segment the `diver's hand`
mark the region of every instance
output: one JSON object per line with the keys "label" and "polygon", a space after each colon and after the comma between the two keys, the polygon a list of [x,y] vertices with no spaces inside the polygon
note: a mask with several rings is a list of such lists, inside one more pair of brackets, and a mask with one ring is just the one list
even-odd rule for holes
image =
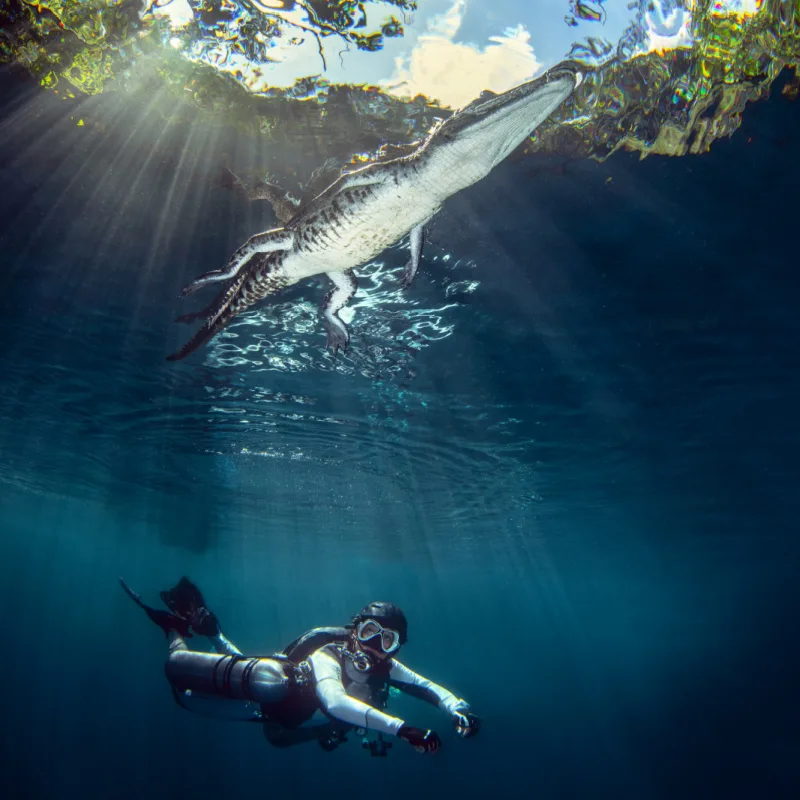
{"label": "diver's hand", "polygon": [[467,710],[455,712],[452,717],[453,724],[457,734],[463,738],[469,738],[476,735],[479,731],[481,726],[481,719]]}
{"label": "diver's hand", "polygon": [[335,729],[320,736],[318,740],[319,745],[327,752],[331,752],[344,743],[348,742],[345,731]]}
{"label": "diver's hand", "polygon": [[441,741],[438,735],[432,730],[425,730],[417,728],[404,724],[398,731],[397,736],[406,741],[419,753],[435,753],[441,746]]}

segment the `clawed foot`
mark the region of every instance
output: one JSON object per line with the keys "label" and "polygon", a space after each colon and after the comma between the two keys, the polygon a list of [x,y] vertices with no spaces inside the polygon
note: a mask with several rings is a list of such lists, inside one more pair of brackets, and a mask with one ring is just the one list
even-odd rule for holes
{"label": "clawed foot", "polygon": [[413,283],[416,273],[416,269],[413,261],[409,261],[405,266],[399,281],[400,284],[403,289],[408,289]]}
{"label": "clawed foot", "polygon": [[228,167],[223,167],[218,174],[217,180],[219,184],[225,188],[242,193],[246,195],[248,191],[247,185],[234,173]]}
{"label": "clawed foot", "polygon": [[209,283],[222,281],[233,278],[246,268],[247,263],[257,254],[264,254],[289,249],[293,246],[294,234],[282,228],[276,228],[250,237],[245,244],[237,249],[223,268],[210,271],[205,273],[187,285],[181,292],[179,297],[183,298],[192,294]]}
{"label": "clawed foot", "polygon": [[344,352],[349,342],[350,336],[346,325],[338,319],[335,320],[325,319],[325,325],[327,332],[327,337],[326,348],[331,348],[335,357],[340,347]]}
{"label": "clawed foot", "polygon": [[223,274],[223,270],[212,270],[202,275],[187,285],[181,292],[179,296],[180,298],[184,298],[196,292],[208,283],[223,279],[228,276]]}

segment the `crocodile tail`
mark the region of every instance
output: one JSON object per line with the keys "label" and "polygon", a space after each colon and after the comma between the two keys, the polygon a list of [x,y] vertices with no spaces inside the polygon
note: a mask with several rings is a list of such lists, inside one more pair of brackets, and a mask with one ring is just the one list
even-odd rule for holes
{"label": "crocodile tail", "polygon": [[187,343],[176,352],[166,357],[166,360],[172,362],[178,361],[183,359],[201,347],[206,343],[218,332],[225,326],[220,324],[210,325],[204,324]]}
{"label": "crocodile tail", "polygon": [[[277,252],[256,255],[227,286],[208,307],[197,315],[208,313],[206,320],[192,338],[177,352],[167,357],[167,361],[179,361],[186,357],[206,343],[229,324],[239,314],[254,304],[285,287],[290,283],[283,268],[285,252]],[[178,321],[189,321],[193,315],[185,315]]]}
{"label": "crocodile tail", "polygon": [[[196,316],[205,313],[209,314],[204,323],[185,345],[176,352],[166,357],[166,360],[172,362],[182,360],[205,344],[228,325],[237,314],[247,306],[238,302],[241,288],[247,278],[246,269],[243,274],[236,277],[217,297],[210,305]],[[195,315],[188,314],[177,320],[189,322]]]}

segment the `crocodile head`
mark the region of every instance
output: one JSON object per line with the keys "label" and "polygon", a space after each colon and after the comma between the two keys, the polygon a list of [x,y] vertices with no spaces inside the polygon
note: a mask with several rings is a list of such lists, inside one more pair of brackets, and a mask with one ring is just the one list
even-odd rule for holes
{"label": "crocodile head", "polygon": [[568,98],[583,79],[580,67],[572,62],[565,62],[552,68],[542,75],[501,94],[485,93],[479,98],[455,113],[434,130],[420,154],[425,162],[453,171],[457,168],[469,185],[487,174],[519,145]]}

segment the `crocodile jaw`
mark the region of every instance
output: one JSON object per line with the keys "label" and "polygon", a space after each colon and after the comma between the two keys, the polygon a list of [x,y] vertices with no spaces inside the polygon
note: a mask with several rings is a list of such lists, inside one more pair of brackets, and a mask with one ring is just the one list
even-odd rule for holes
{"label": "crocodile jaw", "polygon": [[456,113],[436,130],[418,154],[418,169],[427,183],[448,196],[482,179],[517,147],[568,98],[583,78],[576,65],[566,64],[504,93],[485,100],[478,100]]}
{"label": "crocodile jaw", "polygon": [[373,185],[345,189],[331,197],[330,203],[303,219],[298,228],[299,245],[287,260],[286,267],[293,283],[323,271],[339,271],[356,267],[375,257],[414,228],[427,222],[450,196],[482,179],[515,148],[570,95],[580,81],[580,73],[574,65],[558,66],[540,77],[487,100],[479,100],[458,112],[433,132],[426,142],[412,155],[374,168],[387,176]]}

